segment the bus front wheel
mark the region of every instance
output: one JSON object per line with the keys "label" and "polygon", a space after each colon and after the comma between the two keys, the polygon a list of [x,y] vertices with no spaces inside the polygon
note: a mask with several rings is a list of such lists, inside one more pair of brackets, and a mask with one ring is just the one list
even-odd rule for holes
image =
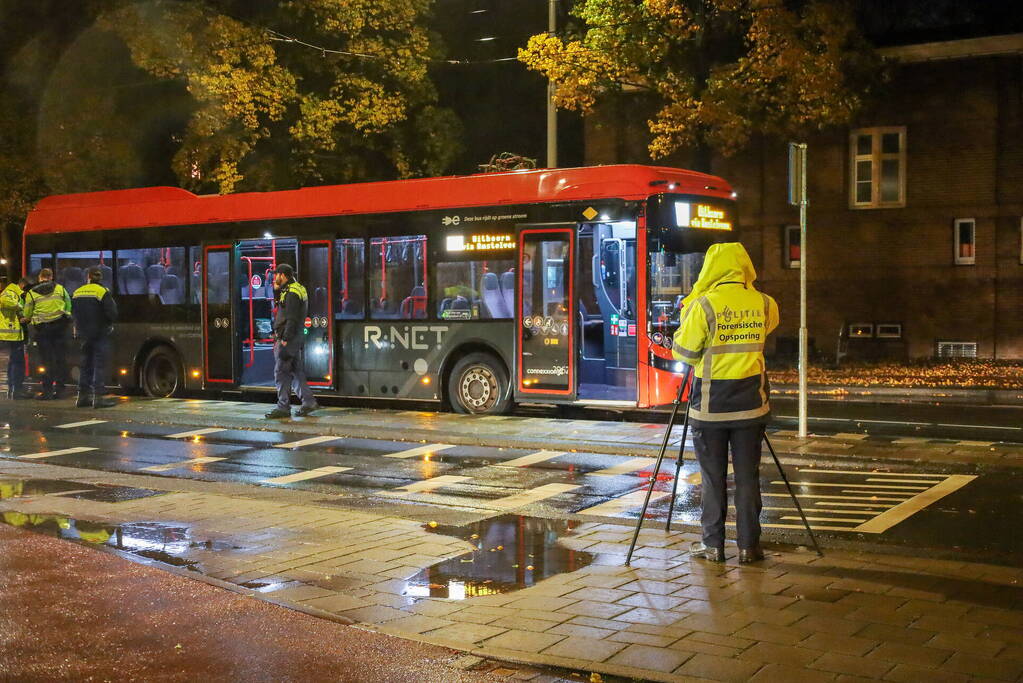
{"label": "bus front wheel", "polygon": [[455,364],[449,378],[448,391],[452,407],[456,412],[464,414],[501,414],[507,412],[511,403],[509,393],[509,380],[502,363],[494,357],[485,353],[472,353],[458,360]]}
{"label": "bus front wheel", "polygon": [[175,352],[167,346],[158,346],[148,353],[143,364],[141,372],[141,384],[145,394],[151,397],[162,398],[170,397],[180,392],[183,387],[183,369],[180,360]]}

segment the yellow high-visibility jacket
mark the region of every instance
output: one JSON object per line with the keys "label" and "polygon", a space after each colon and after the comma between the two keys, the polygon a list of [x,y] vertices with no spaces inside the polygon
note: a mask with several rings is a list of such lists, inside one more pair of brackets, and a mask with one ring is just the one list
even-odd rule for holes
{"label": "yellow high-visibility jacket", "polygon": [[20,320],[23,313],[23,306],[21,298],[23,293],[20,287],[14,283],[10,283],[0,294],[0,341],[24,341],[24,330]]}
{"label": "yellow high-visibility jacket", "polygon": [[739,243],[713,244],[708,251],[696,285],[684,301],[681,324],[673,339],[673,357],[693,367],[694,380],[690,396],[689,420],[697,427],[735,427],[767,422],[770,413],[768,384],[763,351],[767,335],[777,327],[779,320],[778,306],[773,298],[756,290],[753,285],[757,275],[745,248]]}

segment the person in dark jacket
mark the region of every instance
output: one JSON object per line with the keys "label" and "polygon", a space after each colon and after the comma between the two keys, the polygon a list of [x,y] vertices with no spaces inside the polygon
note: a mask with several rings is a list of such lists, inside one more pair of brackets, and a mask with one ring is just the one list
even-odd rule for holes
{"label": "person in dark jacket", "polygon": [[118,316],[116,304],[111,293],[101,285],[103,274],[101,268],[93,267],[88,270],[88,283],[75,290],[72,299],[72,312],[77,337],[81,345],[79,389],[77,407],[105,408],[114,404],[103,399],[107,374],[106,360],[109,352],[109,337]]}
{"label": "person in dark jacket", "polygon": [[265,416],[270,419],[291,417],[290,398],[292,388],[301,401],[301,405],[296,411],[296,416],[307,416],[319,407],[307,382],[304,365],[304,324],[308,307],[308,298],[305,288],[296,280],[293,268],[287,264],[279,264],[275,269],[274,285],[277,298],[277,308],[274,324],[275,381],[278,398],[277,406]]}

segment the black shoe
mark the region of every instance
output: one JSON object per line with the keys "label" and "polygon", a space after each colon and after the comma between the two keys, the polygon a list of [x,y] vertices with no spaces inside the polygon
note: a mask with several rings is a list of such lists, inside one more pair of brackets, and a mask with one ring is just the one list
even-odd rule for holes
{"label": "black shoe", "polygon": [[720,563],[725,561],[724,548],[707,547],[702,541],[692,542],[690,549],[690,556],[702,558],[712,562],[716,562]]}
{"label": "black shoe", "polygon": [[310,406],[301,406],[293,412],[296,417],[304,417],[309,415],[320,408],[319,404],[314,404]]}
{"label": "black shoe", "polygon": [[741,565],[764,560],[765,556],[763,550],[759,545],[748,549],[739,549],[739,553],[738,560]]}
{"label": "black shoe", "polygon": [[93,397],[92,406],[93,408],[98,409],[113,407],[116,403],[116,402],[106,399],[101,396]]}
{"label": "black shoe", "polygon": [[280,419],[284,418],[291,417],[291,413],[290,410],[283,410],[277,407],[265,414],[265,418],[270,419]]}
{"label": "black shoe", "polygon": [[79,393],[75,406],[78,408],[82,408],[91,407],[93,402],[93,398],[91,394]]}

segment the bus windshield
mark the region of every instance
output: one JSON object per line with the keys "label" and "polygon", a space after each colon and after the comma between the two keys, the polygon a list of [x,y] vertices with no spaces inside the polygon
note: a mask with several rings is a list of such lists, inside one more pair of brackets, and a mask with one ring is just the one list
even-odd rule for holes
{"label": "bus windshield", "polygon": [[680,322],[680,307],[683,298],[691,292],[701,270],[705,256],[704,252],[685,253],[665,251],[650,252],[648,261],[649,265],[649,318],[652,332],[659,332],[669,338],[673,335]]}

